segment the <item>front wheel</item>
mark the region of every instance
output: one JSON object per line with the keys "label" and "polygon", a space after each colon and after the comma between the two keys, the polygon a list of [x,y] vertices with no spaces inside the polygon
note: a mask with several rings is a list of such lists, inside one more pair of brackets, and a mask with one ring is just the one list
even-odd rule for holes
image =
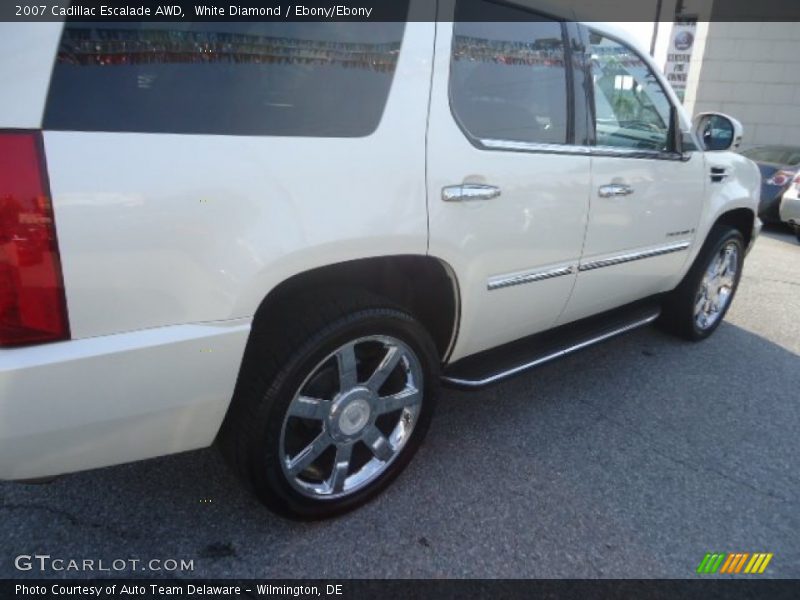
{"label": "front wheel", "polygon": [[794,232],[799,243],[800,241],[800,225],[795,225],[794,230]]}
{"label": "front wheel", "polygon": [[[311,519],[328,517],[353,509],[375,496],[401,472],[421,443],[431,419],[438,378],[438,360],[433,340],[414,318],[373,296],[349,297],[327,304],[336,307],[327,316],[317,303],[291,307],[283,322],[309,332],[306,336],[272,335],[247,348],[261,358],[246,364],[245,381],[224,426],[225,441],[238,450],[228,454],[258,496],[270,509],[289,517]],[[269,373],[271,347],[287,342],[295,347],[281,353],[277,372]]]}
{"label": "front wheel", "polygon": [[744,241],[742,235],[738,230],[717,224],[711,231],[695,262],[680,285],[666,299],[660,323],[663,329],[687,339],[694,341],[705,339],[713,333],[722,321],[730,306],[739,284],[744,260]]}

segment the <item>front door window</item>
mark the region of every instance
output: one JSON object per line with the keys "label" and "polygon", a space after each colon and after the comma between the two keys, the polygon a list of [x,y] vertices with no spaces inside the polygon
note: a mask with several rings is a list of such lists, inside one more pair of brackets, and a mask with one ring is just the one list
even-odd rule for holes
{"label": "front door window", "polygon": [[665,151],[669,149],[669,129],[670,103],[662,87],[649,67],[632,49],[616,41],[591,31],[590,36],[590,49],[592,64],[594,90],[596,138],[598,146],[619,147],[638,150]]}

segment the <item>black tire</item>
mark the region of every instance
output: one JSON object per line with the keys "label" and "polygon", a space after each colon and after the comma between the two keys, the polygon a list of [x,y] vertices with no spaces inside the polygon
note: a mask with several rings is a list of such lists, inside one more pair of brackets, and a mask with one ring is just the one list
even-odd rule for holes
{"label": "black tire", "polygon": [[798,242],[800,242],[800,225],[795,225],[794,230],[794,232]]}
{"label": "black tire", "polygon": [[[658,323],[662,330],[691,341],[699,341],[707,338],[715,331],[724,318],[735,296],[741,276],[744,257],[744,238],[739,230],[719,223],[712,228],[692,267],[677,288],[670,293],[664,301],[662,313]],[[713,324],[705,328],[700,327],[695,318],[695,309],[705,274],[711,263],[728,244],[734,244],[737,249],[737,266],[730,297]]]}
{"label": "black tire", "polygon": [[[426,330],[410,315],[379,296],[363,292],[337,289],[315,292],[311,300],[294,301],[270,308],[270,318],[255,324],[246,351],[236,391],[219,437],[220,447],[228,461],[261,501],[274,512],[290,518],[307,520],[327,518],[347,512],[371,500],[391,483],[409,462],[421,444],[431,421],[439,379],[439,360],[435,345]],[[297,481],[285,472],[288,453],[281,456],[282,433],[289,422],[287,412],[291,403],[307,383],[309,378],[337,348],[369,336],[383,336],[387,339],[399,340],[418,360],[422,375],[421,400],[408,438],[376,478],[364,486],[338,498],[311,497],[297,489]],[[324,420],[319,423],[323,430],[333,427]],[[374,411],[372,424],[377,426],[378,411]],[[401,369],[399,376],[404,378],[406,370]],[[360,372],[362,359],[357,359]],[[402,411],[401,419],[409,416]]]}

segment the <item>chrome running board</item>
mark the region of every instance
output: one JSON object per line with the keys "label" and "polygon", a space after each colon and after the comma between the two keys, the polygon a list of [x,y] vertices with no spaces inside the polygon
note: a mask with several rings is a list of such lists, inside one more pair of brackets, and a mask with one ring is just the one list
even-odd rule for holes
{"label": "chrome running board", "polygon": [[[637,307],[629,314],[628,318],[622,318],[616,311],[553,330],[460,360],[446,368],[442,378],[442,383],[453,387],[474,389],[487,386],[601,342],[649,324],[656,320],[660,314],[660,307],[650,305],[645,308]],[[601,325],[606,318],[606,325]]]}

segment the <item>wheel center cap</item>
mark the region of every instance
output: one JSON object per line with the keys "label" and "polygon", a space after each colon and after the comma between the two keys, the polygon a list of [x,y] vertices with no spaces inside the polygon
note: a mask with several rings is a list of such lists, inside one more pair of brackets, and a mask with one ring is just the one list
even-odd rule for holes
{"label": "wheel center cap", "polygon": [[355,398],[344,407],[338,419],[338,427],[342,434],[348,436],[352,436],[362,431],[369,421],[371,414],[370,404],[364,398]]}

